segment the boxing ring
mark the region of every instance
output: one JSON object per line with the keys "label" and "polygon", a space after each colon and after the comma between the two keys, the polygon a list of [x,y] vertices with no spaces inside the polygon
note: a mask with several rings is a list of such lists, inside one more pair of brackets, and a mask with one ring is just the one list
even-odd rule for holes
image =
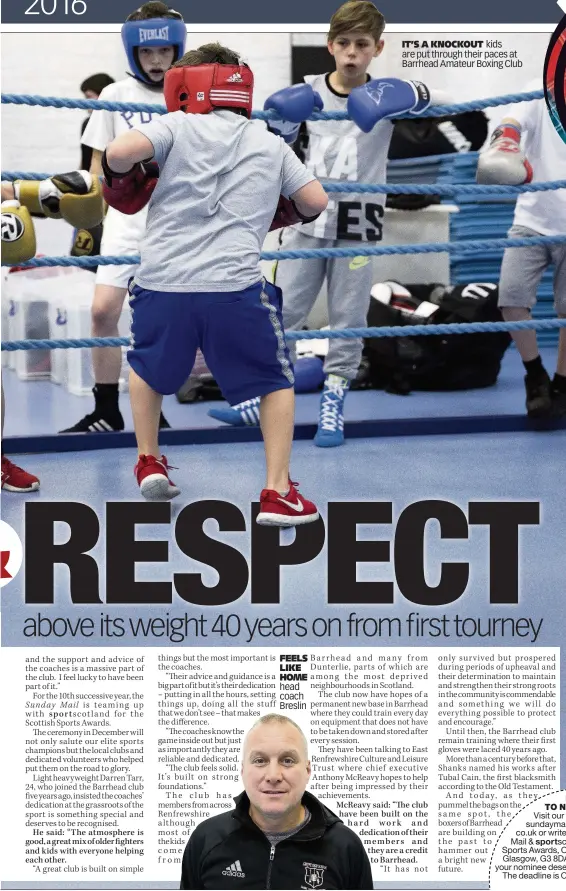
{"label": "boxing ring", "polygon": [[[496,386],[486,391],[460,391],[456,393],[423,393],[402,399],[374,391],[350,392],[346,405],[346,441],[378,437],[518,433],[527,433],[544,427],[548,432],[566,430],[566,417],[542,423],[528,419],[511,393],[522,380],[521,364],[517,353],[512,349],[507,351],[500,379]],[[561,236],[468,240],[439,243],[393,245],[374,245],[359,243],[351,247],[290,251],[264,251],[260,257],[264,261],[334,256],[355,257],[452,253],[475,255],[507,247],[539,244],[566,243],[566,234]],[[172,415],[173,427],[160,433],[160,440],[165,448],[177,446],[259,442],[261,435],[258,428],[229,426],[204,420],[204,406],[194,403],[174,411],[166,398],[166,412]],[[526,322],[504,322],[445,325],[426,325],[336,330],[287,332],[288,339],[446,335],[455,336],[484,331],[506,331],[530,328],[537,330],[555,329],[566,325],[565,319],[536,319]],[[324,184],[327,192],[367,192],[403,195],[433,195],[448,199],[458,195],[490,197],[515,197],[523,192],[566,188],[566,180],[512,187],[463,184],[369,184],[345,182]],[[43,433],[32,428],[4,438],[8,453],[95,451],[135,446],[131,423],[125,432],[96,435]],[[113,111],[143,111],[161,114],[166,112],[165,106],[23,95],[2,94],[2,103],[19,105],[90,109],[103,108]],[[2,342],[2,351],[45,349],[66,349],[128,345],[128,338],[45,339]],[[436,117],[499,106],[543,97],[542,90],[496,97],[454,105],[432,107],[419,116]],[[103,257],[63,257],[39,257],[22,264],[21,268],[48,266],[75,267],[136,264],[139,256]],[[317,393],[297,399],[296,440],[312,440],[315,430]],[[24,171],[2,172],[2,180],[47,178],[50,174]],[[346,112],[319,112],[312,115],[314,120],[337,120],[346,118]],[[35,382],[33,386],[42,389],[41,400],[50,400],[43,382]],[[252,117],[269,119],[274,113],[255,111]],[[10,402],[13,385],[8,379],[5,384]]]}

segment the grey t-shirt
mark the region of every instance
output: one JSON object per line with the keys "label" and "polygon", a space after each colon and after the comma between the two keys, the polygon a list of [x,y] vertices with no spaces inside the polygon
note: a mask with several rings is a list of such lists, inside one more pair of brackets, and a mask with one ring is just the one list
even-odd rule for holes
{"label": "grey t-shirt", "polygon": [[287,197],[314,179],[283,139],[269,132],[262,121],[253,121],[227,110],[219,110],[206,115],[177,112],[167,114],[145,125],[141,131],[152,143],[161,174],[149,204],[146,233],[141,244],[141,263],[134,282],[144,288],[168,292],[236,291],[245,289],[261,279],[260,252],[274,215],[280,194]]}

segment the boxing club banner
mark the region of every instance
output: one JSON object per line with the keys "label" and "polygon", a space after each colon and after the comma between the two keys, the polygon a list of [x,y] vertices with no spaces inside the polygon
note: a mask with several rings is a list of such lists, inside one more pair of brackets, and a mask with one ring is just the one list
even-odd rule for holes
{"label": "boxing club banner", "polygon": [[[175,5],[188,24],[233,25],[249,24],[300,25],[328,22],[339,4],[334,0],[309,0],[308,5],[301,0],[290,0],[283,4],[267,4],[258,0],[241,0],[237,4],[230,0],[218,0],[212,5],[204,5],[184,0],[178,0]],[[131,11],[131,0],[12,0],[2,5],[2,23],[7,24],[121,24]],[[449,0],[430,0],[425,5],[418,0],[405,0],[401,3],[391,0],[384,0],[379,6],[389,24],[469,24],[471,12],[468,4],[456,4]],[[473,8],[473,21],[483,24],[513,25],[518,24],[551,24],[556,21],[557,11],[555,0],[540,0],[536,5],[522,0],[477,0]]]}

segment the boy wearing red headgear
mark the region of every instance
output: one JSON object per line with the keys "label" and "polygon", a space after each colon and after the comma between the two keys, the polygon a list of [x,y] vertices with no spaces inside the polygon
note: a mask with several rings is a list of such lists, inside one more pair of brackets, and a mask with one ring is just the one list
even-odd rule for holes
{"label": "boy wearing red headgear", "polygon": [[318,519],[316,506],[302,497],[289,477],[289,461],[293,434],[294,378],[282,322],[282,291],[262,278],[259,260],[263,242],[269,228],[312,219],[327,207],[324,189],[281,138],[268,131],[263,123],[251,121],[253,74],[232,51],[214,43],[186,54],[166,76],[165,97],[170,113],[111,142],[103,158],[104,194],[109,204],[131,214],[149,201],[146,234],[141,247],[141,264],[130,286],[132,334],[130,394],[139,454],[135,472],[142,494],[149,499],[173,498],[180,490],[169,480],[167,461],[158,448],[158,420],[163,394],[174,393],[188,377],[199,346],[226,399],[234,404],[258,394],[262,397],[261,424],[266,453],[267,481],[260,497],[259,523],[289,527]]}

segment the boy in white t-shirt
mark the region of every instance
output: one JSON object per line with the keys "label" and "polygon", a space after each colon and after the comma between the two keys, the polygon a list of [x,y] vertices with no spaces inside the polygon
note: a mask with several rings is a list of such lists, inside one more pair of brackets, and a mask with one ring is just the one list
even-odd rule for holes
{"label": "boy in white t-shirt", "polygon": [[[299,138],[299,149],[309,170],[326,182],[359,183],[383,183],[386,179],[388,150],[393,132],[392,113],[426,110],[432,95],[423,83],[387,78],[371,79],[368,68],[383,50],[384,15],[368,0],[348,0],[331,17],[328,35],[328,50],[335,60],[336,69],[325,74],[305,76],[303,84],[281,90],[269,97],[264,107],[277,111],[285,124],[271,119],[269,126],[291,145]],[[373,277],[371,256],[329,257],[283,260],[277,263],[275,280],[285,294],[284,319],[286,330],[301,330],[326,279],[329,326],[335,329],[362,328],[366,325]],[[284,230],[280,243],[283,251],[364,247],[378,243],[383,238],[385,195],[359,191],[331,195],[327,210],[313,223]],[[331,339],[324,365],[325,377],[314,444],[319,447],[337,447],[344,443],[344,404],[351,382],[357,377],[362,351],[362,339]],[[316,99],[316,110],[347,112],[352,120],[330,121],[312,121],[306,116],[301,137],[299,123],[290,114],[298,89],[311,88]],[[259,401],[258,397],[229,409],[211,409],[208,415],[236,426],[259,424]],[[363,108],[361,115],[356,115],[356,108]]]}
{"label": "boy in white t-shirt", "polygon": [[[566,179],[566,147],[552,124],[544,99],[516,104],[511,115],[504,118],[494,132],[489,148],[479,156],[477,179],[479,183],[516,185],[532,181],[541,182]],[[531,319],[531,308],[536,302],[538,287],[544,271],[552,264],[554,268],[554,300],[557,316],[566,318],[566,244],[548,244],[505,249],[499,281],[499,305],[505,321],[520,321]],[[525,366],[526,407],[529,417],[539,418],[566,414],[566,328],[559,331],[559,344],[556,371],[552,382],[542,363],[535,330],[510,331]],[[563,189],[522,193],[517,200],[513,223],[508,233],[510,238],[562,235],[566,232],[566,193]],[[528,91],[542,88],[538,81],[528,85]]]}
{"label": "boy in white t-shirt", "polygon": [[[98,98],[107,101],[164,105],[163,86],[165,72],[185,53],[186,29],[181,14],[161,2],[148,2],[132,13],[122,27],[122,38],[131,72],[126,78],[104,88]],[[120,431],[124,429],[124,421],[119,408],[118,385],[121,367],[121,349],[104,347],[92,349],[95,409],[73,426],[62,431],[79,433]],[[119,321],[129,280],[137,269],[132,265],[111,265],[98,267],[92,311],[92,337],[117,337]],[[90,173],[97,175],[102,173],[101,158],[106,146],[120,134],[148,125],[159,113],[147,112],[94,110],[81,141],[94,149]],[[137,255],[145,232],[147,208],[129,217],[110,207],[105,218],[100,253],[106,256]],[[159,427],[169,426],[162,414]]]}

